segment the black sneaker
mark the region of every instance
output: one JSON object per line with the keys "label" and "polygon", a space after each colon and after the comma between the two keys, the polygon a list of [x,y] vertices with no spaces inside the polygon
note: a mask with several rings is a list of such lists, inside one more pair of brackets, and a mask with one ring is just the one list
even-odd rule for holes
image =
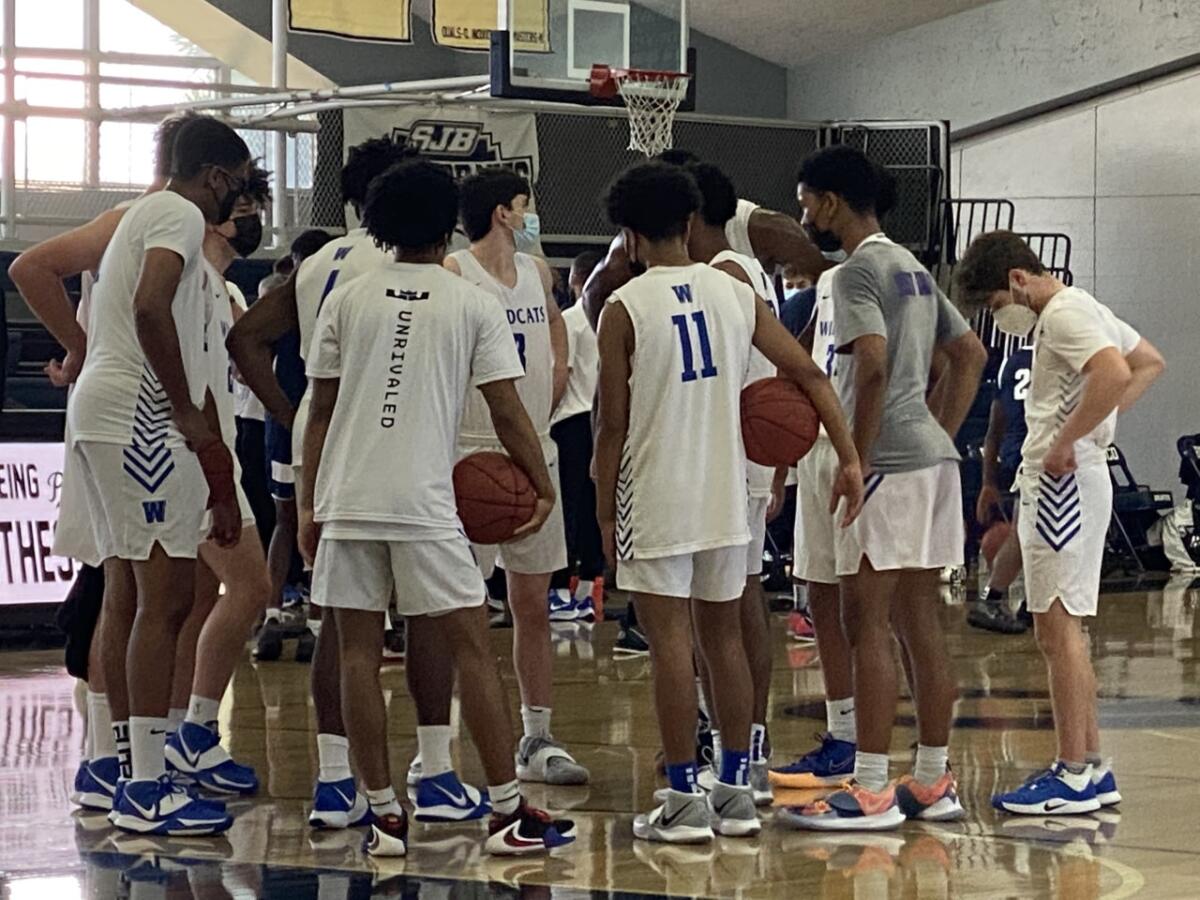
{"label": "black sneaker", "polygon": [[262,625],[257,632],[252,653],[253,658],[259,661],[277,661],[282,654],[283,632],[277,619],[268,619]]}
{"label": "black sneaker", "polygon": [[1022,634],[1028,630],[1028,626],[1008,610],[1002,607],[982,604],[978,604],[968,613],[967,621],[970,626],[991,632],[1011,635]]}
{"label": "black sneaker", "polygon": [[493,855],[520,855],[547,852],[575,841],[575,826],[573,821],[566,819],[552,819],[547,813],[533,808],[522,802],[516,811],[508,816],[493,812],[488,828],[489,836],[485,843],[485,851]]}
{"label": "black sneaker", "polygon": [[634,626],[630,626],[620,631],[613,650],[614,656],[631,658],[649,655],[650,649],[647,641],[640,629]]}
{"label": "black sneaker", "polygon": [[1033,627],[1034,623],[1034,619],[1033,615],[1029,610],[1025,602],[1023,600],[1016,614],[1016,619],[1025,625],[1027,629]]}
{"label": "black sneaker", "polygon": [[386,631],[384,636],[383,657],[385,661],[399,662],[405,659],[406,651],[406,644],[405,629],[402,620],[396,629]]}
{"label": "black sneaker", "polygon": [[299,663],[310,663],[314,655],[317,636],[310,630],[306,627],[299,637],[296,650],[295,661]]}

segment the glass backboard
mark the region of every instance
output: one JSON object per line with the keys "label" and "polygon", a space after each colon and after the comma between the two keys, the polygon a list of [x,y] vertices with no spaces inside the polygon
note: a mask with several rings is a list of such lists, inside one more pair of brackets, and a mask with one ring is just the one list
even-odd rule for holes
{"label": "glass backboard", "polygon": [[589,80],[593,64],[604,64],[614,69],[645,69],[680,72],[689,71],[686,14],[686,0],[647,0],[635,3],[628,0],[497,0],[497,20],[505,32],[493,35],[492,60],[492,93],[498,96],[591,104],[599,102],[589,95]]}

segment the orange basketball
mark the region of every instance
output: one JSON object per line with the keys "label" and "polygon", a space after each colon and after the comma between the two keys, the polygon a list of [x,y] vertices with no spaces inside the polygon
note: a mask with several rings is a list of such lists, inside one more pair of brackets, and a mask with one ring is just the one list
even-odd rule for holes
{"label": "orange basketball", "polygon": [[1009,537],[1011,530],[1011,524],[1002,521],[994,523],[985,533],[981,542],[981,550],[989,566],[993,565],[996,557],[1001,548]]}
{"label": "orange basketball", "polygon": [[501,452],[479,452],[464,457],[454,468],[452,477],[458,513],[468,538],[473,542],[488,545],[501,543],[511,538],[516,530],[532,519],[536,504],[536,493],[528,476],[511,458]]}
{"label": "orange basketball", "polygon": [[792,466],[811,449],[817,438],[819,427],[819,416],[809,399],[792,380],[779,377],[773,377],[756,381],[744,388],[741,395],[741,423],[747,457],[753,462],[766,466]]}

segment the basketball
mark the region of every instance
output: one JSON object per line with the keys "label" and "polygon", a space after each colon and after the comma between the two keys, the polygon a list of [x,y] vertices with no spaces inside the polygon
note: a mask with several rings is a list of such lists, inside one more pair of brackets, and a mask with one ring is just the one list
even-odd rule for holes
{"label": "basketball", "polygon": [[997,522],[988,529],[982,538],[981,549],[985,559],[989,566],[993,566],[995,558],[1011,532],[1011,525],[1007,522]]}
{"label": "basketball", "polygon": [[468,538],[474,543],[488,545],[501,543],[511,538],[514,532],[533,517],[536,504],[536,493],[528,476],[511,458],[501,452],[480,452],[464,457],[453,469],[453,484],[459,516]]}
{"label": "basketball", "polygon": [[772,377],[756,381],[744,388],[741,394],[741,422],[746,454],[751,461],[760,465],[776,467],[793,465],[810,450],[817,438],[819,427],[819,417],[810,400],[793,381],[779,377]]}

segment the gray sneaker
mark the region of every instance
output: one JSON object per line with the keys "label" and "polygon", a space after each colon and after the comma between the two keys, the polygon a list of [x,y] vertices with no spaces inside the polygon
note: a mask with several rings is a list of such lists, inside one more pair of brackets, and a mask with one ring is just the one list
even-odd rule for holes
{"label": "gray sneaker", "polygon": [[521,740],[516,757],[516,774],[521,781],[543,783],[554,785],[580,785],[588,783],[590,776],[588,770],[579,764],[564,747],[550,738],[525,736]]}
{"label": "gray sneaker", "polygon": [[718,782],[708,796],[708,805],[711,812],[711,822],[715,831],[724,836],[733,837],[752,836],[758,834],[761,829],[761,822],[757,816],[752,789],[748,786],[740,787]]}
{"label": "gray sneaker", "polygon": [[678,844],[703,843],[713,841],[714,835],[710,822],[710,813],[703,794],[668,791],[665,802],[647,814],[638,815],[634,821],[634,834],[636,839]]}
{"label": "gray sneaker", "polygon": [[764,760],[760,763],[751,763],[749,769],[749,781],[755,806],[769,806],[773,801],[773,795],[770,785],[768,772],[769,768],[768,762]]}

